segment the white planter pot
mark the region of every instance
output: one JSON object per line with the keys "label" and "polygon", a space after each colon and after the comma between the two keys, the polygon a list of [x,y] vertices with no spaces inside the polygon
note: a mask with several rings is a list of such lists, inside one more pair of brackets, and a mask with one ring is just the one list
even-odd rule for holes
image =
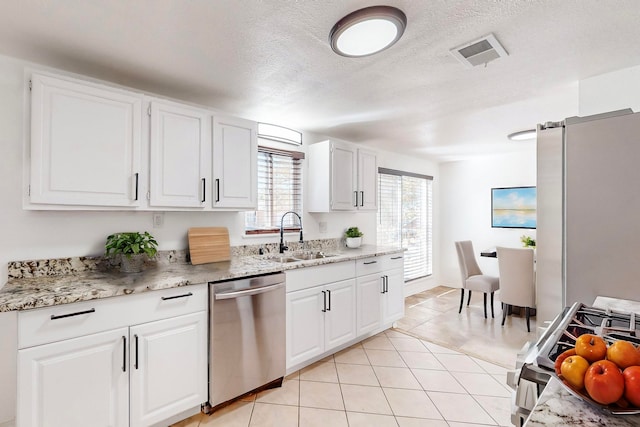
{"label": "white planter pot", "polygon": [[346,243],[347,247],[352,248],[356,248],[360,247],[362,241],[362,237],[351,238],[347,237],[349,238],[346,238]]}

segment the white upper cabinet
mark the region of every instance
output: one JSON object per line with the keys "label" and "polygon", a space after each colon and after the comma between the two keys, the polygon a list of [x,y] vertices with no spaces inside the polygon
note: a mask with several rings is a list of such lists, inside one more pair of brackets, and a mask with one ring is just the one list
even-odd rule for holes
{"label": "white upper cabinet", "polygon": [[371,210],[376,211],[378,207],[378,177],[377,154],[369,150],[358,149],[358,173],[357,177],[358,189],[358,210]]}
{"label": "white upper cabinet", "polygon": [[75,205],[117,207],[138,207],[142,196],[140,192],[142,95],[136,93],[72,79],[60,78],[34,73],[31,80],[31,139],[30,202],[36,204]]}
{"label": "white upper cabinet", "polygon": [[213,208],[226,208],[255,209],[257,205],[257,122],[240,119],[215,116],[214,120],[213,155],[213,181],[212,185],[213,203]]}
{"label": "white upper cabinet", "polygon": [[358,149],[351,144],[332,141],[324,141],[309,146],[309,211],[315,212],[370,210],[377,210],[377,157],[374,152]]}
{"label": "white upper cabinet", "polygon": [[150,103],[150,154],[149,205],[155,207],[196,207],[203,208],[210,203],[211,191],[211,113],[205,110],[164,100],[152,99]]}

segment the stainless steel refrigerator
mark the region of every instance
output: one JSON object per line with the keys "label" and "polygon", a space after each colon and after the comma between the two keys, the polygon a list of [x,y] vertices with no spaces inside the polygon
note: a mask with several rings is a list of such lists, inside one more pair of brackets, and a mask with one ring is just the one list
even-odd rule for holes
{"label": "stainless steel refrigerator", "polygon": [[591,305],[597,295],[640,301],[640,113],[634,113],[630,109],[586,117],[570,117],[561,122],[549,122],[537,127],[537,238],[536,261],[537,323],[542,327],[544,321],[552,320],[565,307],[577,301]]}

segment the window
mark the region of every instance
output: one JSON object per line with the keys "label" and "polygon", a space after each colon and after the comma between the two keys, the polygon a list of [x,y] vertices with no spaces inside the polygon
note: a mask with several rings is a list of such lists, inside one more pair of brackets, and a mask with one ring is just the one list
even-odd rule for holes
{"label": "window", "polygon": [[[288,211],[294,211],[302,217],[302,159],[304,159],[304,153],[280,150],[264,147],[259,147],[258,154],[258,210],[245,213],[245,234],[263,234],[278,233],[280,228],[280,220],[283,214]],[[286,231],[299,231],[299,224],[297,218],[293,215],[287,215],[283,224]]]}
{"label": "window", "polygon": [[405,254],[404,273],[405,281],[432,275],[432,177],[388,169],[379,168],[379,204],[377,234],[377,244],[401,246],[407,248]]}

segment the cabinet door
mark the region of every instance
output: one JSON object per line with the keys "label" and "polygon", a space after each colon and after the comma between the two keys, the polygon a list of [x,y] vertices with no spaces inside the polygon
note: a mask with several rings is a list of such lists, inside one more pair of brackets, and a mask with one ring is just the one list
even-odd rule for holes
{"label": "cabinet door", "polygon": [[38,204],[137,207],[142,196],[139,192],[141,136],[142,96],[134,93],[68,79],[60,79],[35,73],[32,77],[31,108],[31,157],[30,202]]}
{"label": "cabinet door", "polygon": [[179,413],[197,406],[207,401],[207,315],[205,311],[130,327],[130,359],[131,373],[130,377],[131,407],[130,427],[136,427],[153,425]]}
{"label": "cabinet door", "polygon": [[126,338],[128,333],[127,327],[110,331],[19,350],[18,355],[18,394],[17,425],[21,427],[85,427],[89,425],[97,427],[124,427],[129,425],[128,371]]}
{"label": "cabinet door", "polygon": [[223,208],[238,208],[255,209],[257,205],[257,123],[245,120],[215,117],[214,122],[213,163],[214,180],[213,185],[213,206]]}
{"label": "cabinet door", "polygon": [[378,194],[377,190],[378,182],[378,177],[377,156],[375,152],[359,149],[358,152],[358,210],[377,210],[378,204]]}
{"label": "cabinet door", "polygon": [[356,299],[355,280],[352,279],[325,286],[325,291],[327,291],[327,310],[325,313],[325,352],[356,337]]}
{"label": "cabinet door", "polygon": [[322,353],[324,349],[324,301],[320,286],[309,289],[287,293],[286,324],[287,331],[286,340],[287,368],[307,360]]}
{"label": "cabinet door", "polygon": [[208,111],[166,101],[152,100],[150,106],[150,205],[172,207],[204,207],[208,199],[207,190],[211,184],[211,160],[210,156],[211,136],[211,116]]}
{"label": "cabinet door", "polygon": [[387,291],[384,295],[383,302],[383,323],[387,324],[403,317],[404,315],[404,278],[402,269],[394,269],[384,273],[387,279]]}
{"label": "cabinet door", "polygon": [[347,145],[331,143],[331,210],[356,210],[356,181],[357,177],[356,172],[357,168],[356,153],[355,149]]}
{"label": "cabinet door", "polygon": [[356,278],[357,298],[357,334],[360,335],[370,332],[379,328],[381,323],[381,302],[383,294],[383,277],[379,274],[373,274]]}

